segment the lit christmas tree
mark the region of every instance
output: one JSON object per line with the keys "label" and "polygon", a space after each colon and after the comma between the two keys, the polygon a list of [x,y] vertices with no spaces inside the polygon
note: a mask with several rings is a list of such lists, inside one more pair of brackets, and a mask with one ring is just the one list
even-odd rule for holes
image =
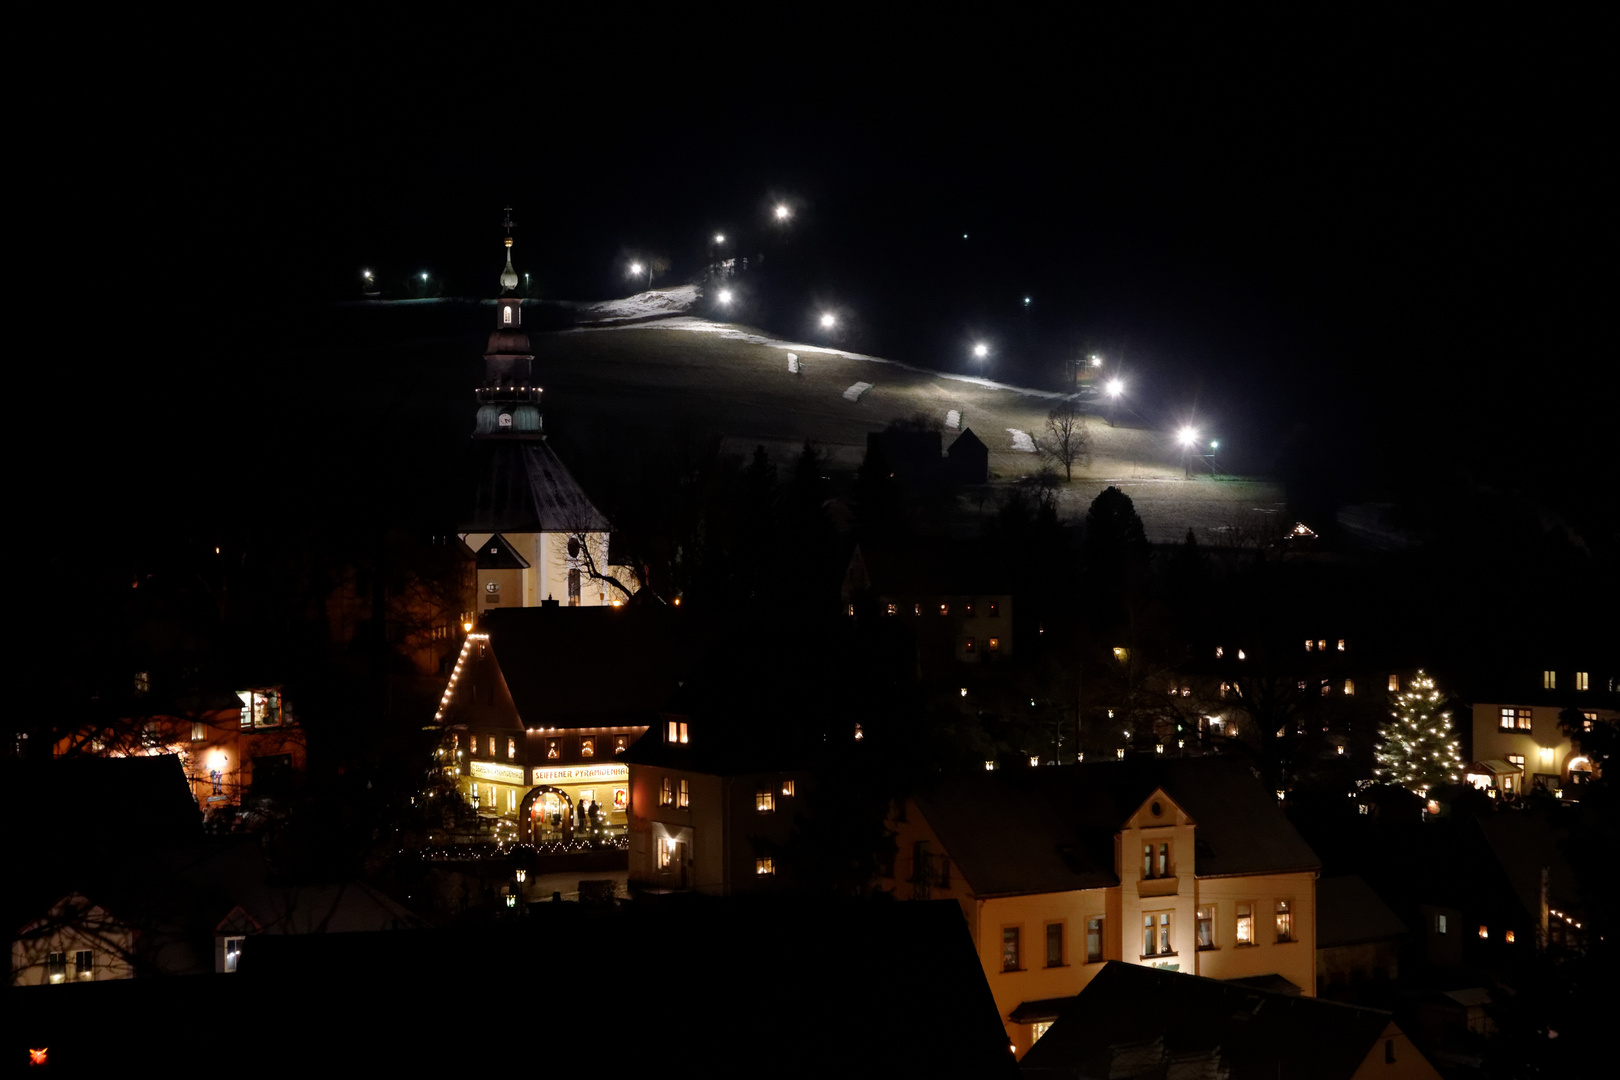
{"label": "lit christmas tree", "polygon": [[1393,709],[1390,720],[1381,725],[1375,774],[1382,782],[1397,784],[1425,798],[1436,785],[1460,781],[1465,767],[1460,755],[1458,739],[1454,736],[1450,712],[1442,709],[1443,697],[1435,688],[1435,682],[1420,670],[1406,691],[1392,695]]}

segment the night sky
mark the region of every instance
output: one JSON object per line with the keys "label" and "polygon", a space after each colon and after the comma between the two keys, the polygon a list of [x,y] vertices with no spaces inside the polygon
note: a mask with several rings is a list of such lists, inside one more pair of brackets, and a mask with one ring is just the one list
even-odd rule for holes
{"label": "night sky", "polygon": [[[998,25],[988,16],[919,28],[825,25],[742,30],[671,19],[624,29],[595,11],[511,28],[512,46],[460,54],[465,65],[424,67],[375,41],[361,55],[315,45],[208,80],[195,60],[142,67],[139,79],[96,78],[96,157],[119,173],[75,172],[40,197],[63,212],[94,291],[108,294],[115,347],[89,361],[119,393],[112,434],[136,462],[152,428],[219,434],[243,423],[279,349],[308,338],[322,303],[357,298],[358,270],[369,266],[394,296],[407,275],[429,269],[452,296],[490,295],[499,269],[502,206],[515,207],[518,264],[554,298],[599,299],[632,292],[622,270],[632,253],[666,253],[673,284],[699,267],[716,230],[765,251],[774,199],[793,204],[792,256],[817,269],[814,303],[836,303],[853,315],[845,347],[964,370],[969,340],[996,340],[1004,376],[1043,379],[1081,349],[1120,359],[1166,415],[1193,410],[1234,437],[1272,448],[1308,441],[1368,474],[1356,498],[1434,465],[1518,488],[1555,487],[1564,506],[1597,492],[1612,392],[1597,324],[1605,281],[1601,90],[1582,26],[1404,20],[1119,27]],[[35,132],[58,153],[75,138],[41,121]]]}

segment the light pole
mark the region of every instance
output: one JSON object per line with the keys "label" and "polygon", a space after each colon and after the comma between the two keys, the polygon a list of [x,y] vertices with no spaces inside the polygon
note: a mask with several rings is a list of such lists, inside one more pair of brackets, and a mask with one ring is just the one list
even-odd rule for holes
{"label": "light pole", "polygon": [[1183,449],[1184,469],[1184,478],[1190,479],[1190,450],[1198,440],[1198,433],[1196,429],[1189,425],[1181,427],[1178,438]]}
{"label": "light pole", "polygon": [[1109,400],[1109,418],[1110,428],[1115,427],[1115,417],[1118,401],[1124,389],[1123,379],[1111,378],[1106,385],[1106,390]]}

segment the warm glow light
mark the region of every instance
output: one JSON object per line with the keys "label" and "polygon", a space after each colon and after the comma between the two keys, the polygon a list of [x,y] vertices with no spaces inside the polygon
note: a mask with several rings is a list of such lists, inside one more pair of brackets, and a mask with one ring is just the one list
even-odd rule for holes
{"label": "warm glow light", "polygon": [[1029,759],[1030,764],[1032,767],[1039,766],[1040,760],[1038,755],[1031,755]]}
{"label": "warm glow light", "polygon": [[[463,628],[464,632],[470,632],[474,625],[470,622],[463,622]],[[456,665],[459,669],[460,664]]]}
{"label": "warm glow light", "polygon": [[30,1048],[29,1053],[30,1065],[46,1065],[48,1061],[48,1047],[42,1048]]}
{"label": "warm glow light", "polygon": [[986,771],[993,771],[995,764],[993,760],[986,760],[985,765]]}

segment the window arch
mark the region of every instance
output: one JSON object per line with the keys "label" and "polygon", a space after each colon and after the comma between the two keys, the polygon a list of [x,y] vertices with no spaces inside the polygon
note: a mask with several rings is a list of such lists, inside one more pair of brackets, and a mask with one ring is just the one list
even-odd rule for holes
{"label": "window arch", "polygon": [[503,325],[511,325],[512,321],[512,307],[509,305],[503,305]]}

